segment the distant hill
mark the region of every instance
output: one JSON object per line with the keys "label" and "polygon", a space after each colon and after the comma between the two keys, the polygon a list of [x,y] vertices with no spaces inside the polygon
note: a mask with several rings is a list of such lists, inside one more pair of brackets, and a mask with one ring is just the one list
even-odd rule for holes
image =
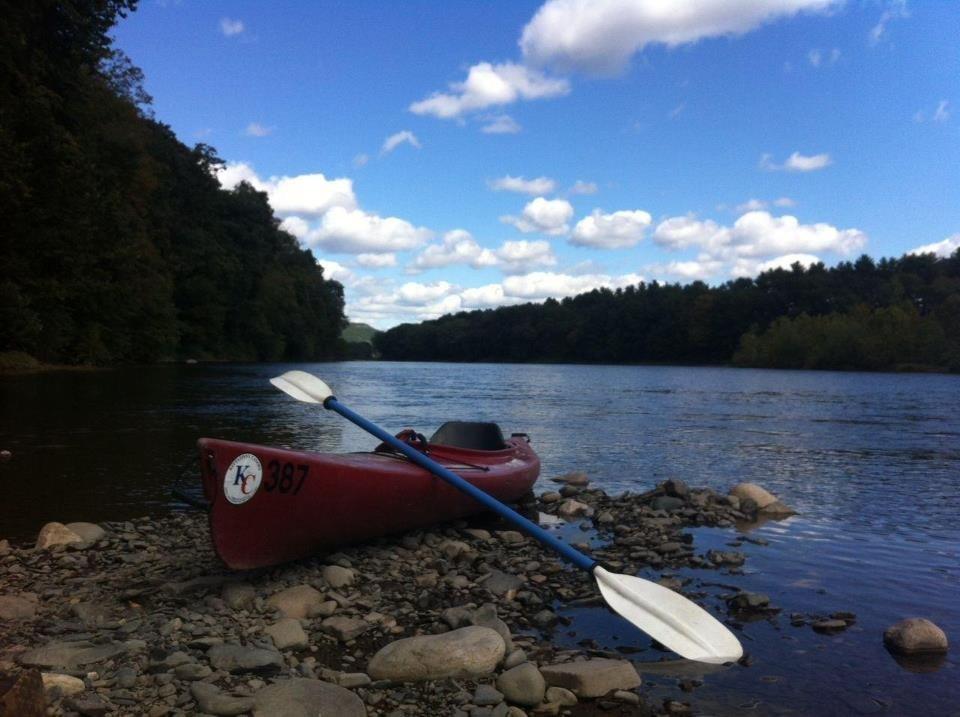
{"label": "distant hill", "polygon": [[372,343],[377,330],[365,323],[359,323],[351,322],[342,330],[341,338],[348,343]]}

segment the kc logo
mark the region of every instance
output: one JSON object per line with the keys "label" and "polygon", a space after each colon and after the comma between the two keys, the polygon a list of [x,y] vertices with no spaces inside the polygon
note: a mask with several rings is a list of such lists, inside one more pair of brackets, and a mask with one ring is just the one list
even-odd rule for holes
{"label": "kc logo", "polygon": [[255,455],[247,453],[239,456],[231,463],[224,476],[224,495],[230,503],[237,505],[241,504],[252,498],[259,488],[262,478],[262,465]]}

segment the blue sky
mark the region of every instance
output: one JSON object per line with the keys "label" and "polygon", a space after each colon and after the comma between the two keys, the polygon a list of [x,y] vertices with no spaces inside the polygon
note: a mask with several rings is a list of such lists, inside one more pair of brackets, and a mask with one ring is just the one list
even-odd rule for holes
{"label": "blue sky", "polygon": [[945,254],[960,246],[960,5],[954,2],[805,0],[559,0],[489,3],[383,2],[335,3],[142,0],[141,7],[116,28],[117,44],[144,70],[156,113],[185,143],[209,142],[228,164],[219,178],[226,187],[244,179],[267,192],[278,217],[345,287],[348,317],[383,328],[455,311],[567,296],[598,286],[618,287],[643,280],[720,282],[793,261],[834,263],[860,255],[895,256],[920,248]]}

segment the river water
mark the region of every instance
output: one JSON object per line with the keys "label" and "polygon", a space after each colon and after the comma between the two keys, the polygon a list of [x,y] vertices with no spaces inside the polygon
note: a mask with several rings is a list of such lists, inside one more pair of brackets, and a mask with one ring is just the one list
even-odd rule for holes
{"label": "river water", "polygon": [[[663,676],[644,674],[651,696],[689,699],[708,714],[960,714],[960,678],[956,650],[938,665],[901,667],[882,647],[883,628],[906,616],[926,616],[939,624],[956,644],[960,635],[960,376],[771,371],[711,368],[540,365],[488,365],[352,362],[309,365],[195,365],[80,372],[58,372],[0,377],[0,448],[13,451],[13,459],[0,465],[0,537],[29,541],[45,521],[123,519],[184,508],[170,493],[174,488],[200,496],[193,455],[196,438],[208,436],[326,451],[369,450],[375,441],[337,416],[288,398],[271,387],[266,379],[296,366],[325,377],[345,404],[393,432],[410,426],[428,435],[446,419],[496,420],[505,432],[528,432],[542,460],[541,491],[556,474],[582,468],[609,493],[642,491],[669,477],[723,491],[741,480],[758,482],[800,512],[799,516],[753,528],[748,535],[768,544],[743,543],[748,558],[744,575],[687,574],[768,594],[783,611],[779,617],[746,625],[741,635],[754,664],[705,674],[683,665]],[[588,637],[607,649],[644,641],[602,610],[567,610],[577,640]],[[831,637],[789,625],[791,612],[825,614],[839,610],[856,612],[857,625]],[[733,530],[693,530],[698,552],[725,545],[737,536]],[[679,693],[675,685],[684,675],[704,681],[692,694]]]}

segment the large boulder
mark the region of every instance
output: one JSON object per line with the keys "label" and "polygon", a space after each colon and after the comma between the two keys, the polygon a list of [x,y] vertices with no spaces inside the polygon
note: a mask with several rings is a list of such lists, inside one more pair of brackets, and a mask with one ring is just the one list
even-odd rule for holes
{"label": "large boulder", "polygon": [[580,697],[600,697],[613,690],[628,690],[641,686],[641,679],[631,662],[624,660],[602,659],[592,659],[590,660],[564,663],[540,667],[540,671],[548,685],[567,688]]}
{"label": "large boulder", "polygon": [[472,678],[492,673],[505,654],[504,641],[496,631],[487,627],[469,626],[438,635],[417,636],[399,640],[382,647],[370,661],[367,671],[373,680],[416,681],[450,678]]}
{"label": "large boulder", "polygon": [[948,640],[943,630],[930,620],[923,618],[909,618],[900,621],[887,629],[884,634],[884,643],[888,649],[894,652],[907,655],[937,653],[945,653],[948,649]]}
{"label": "large boulder", "polygon": [[316,717],[317,715],[343,717],[366,717],[367,712],[362,700],[348,689],[319,680],[295,678],[273,684],[257,692],[254,698],[253,717]]}
{"label": "large boulder", "polygon": [[51,522],[44,525],[41,529],[38,535],[35,548],[45,550],[61,545],[80,544],[84,543],[84,539],[76,533],[63,524],[58,522]]}
{"label": "large boulder", "polygon": [[758,512],[771,517],[784,517],[795,514],[795,511],[784,504],[775,496],[757,484],[748,482],[735,485],[728,494],[737,498],[742,506],[747,501],[751,500],[756,504]]}

